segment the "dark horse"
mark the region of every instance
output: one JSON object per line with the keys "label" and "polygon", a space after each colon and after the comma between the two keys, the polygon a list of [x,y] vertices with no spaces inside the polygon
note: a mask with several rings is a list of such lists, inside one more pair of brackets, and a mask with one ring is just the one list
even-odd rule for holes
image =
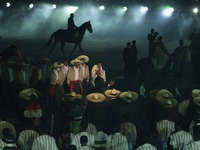
{"label": "dark horse", "polygon": [[150,57],[139,60],[137,64],[137,68],[140,72],[139,80],[140,90],[140,96],[141,94],[144,98],[146,96],[144,95],[145,91],[144,84],[145,84],[147,80],[149,80],[152,75],[161,74],[164,80],[165,76],[167,76],[171,75],[173,77],[175,85],[175,91],[177,95],[181,96],[178,90],[177,79],[178,81],[178,76],[181,72],[180,68],[186,63],[190,62],[191,61],[189,48],[187,46],[183,46],[179,51],[175,52],[169,56],[169,57],[161,68],[155,68],[155,64],[153,62],[153,58]]}
{"label": "dark horse", "polygon": [[84,23],[77,29],[78,35],[76,38],[74,34],[73,36],[69,31],[64,29],[60,29],[53,33],[47,44],[44,45],[45,49],[46,48],[52,43],[52,39],[54,38],[54,42],[51,48],[49,55],[51,58],[51,53],[54,48],[59,41],[61,44],[61,49],[65,57],[67,58],[66,54],[65,56],[64,48],[65,42],[74,43],[75,43],[75,45],[70,55],[71,58],[72,53],[73,53],[77,46],[79,46],[81,52],[83,55],[83,49],[82,51],[81,43],[83,39],[83,37],[85,33],[86,29],[91,33],[93,32],[93,30],[91,26],[90,21]]}
{"label": "dark horse", "polygon": [[21,57],[22,55],[22,53],[20,51],[15,45],[11,44],[11,46],[10,46],[4,50],[4,51],[0,53],[0,57],[3,64],[4,63],[11,60],[12,58],[12,57],[16,56],[17,57]]}

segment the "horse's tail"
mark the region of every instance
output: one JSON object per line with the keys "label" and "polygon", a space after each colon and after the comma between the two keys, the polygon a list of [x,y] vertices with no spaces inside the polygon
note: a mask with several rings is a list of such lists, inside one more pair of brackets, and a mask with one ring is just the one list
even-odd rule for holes
{"label": "horse's tail", "polygon": [[48,48],[52,42],[55,32],[51,35],[51,36],[49,40],[44,46],[44,48]]}

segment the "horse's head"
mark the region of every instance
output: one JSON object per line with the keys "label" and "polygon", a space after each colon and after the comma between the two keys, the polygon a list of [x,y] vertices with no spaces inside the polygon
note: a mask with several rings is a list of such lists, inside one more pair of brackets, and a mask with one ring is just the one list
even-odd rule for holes
{"label": "horse's head", "polygon": [[86,28],[91,34],[93,31],[92,27],[89,20],[87,23],[86,21]]}

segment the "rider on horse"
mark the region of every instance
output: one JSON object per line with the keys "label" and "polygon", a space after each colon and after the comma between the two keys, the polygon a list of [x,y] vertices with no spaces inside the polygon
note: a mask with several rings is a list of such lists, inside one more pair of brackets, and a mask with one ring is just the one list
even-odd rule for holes
{"label": "rider on horse", "polygon": [[75,14],[71,13],[69,18],[68,21],[68,28],[67,29],[72,36],[74,36],[76,32],[78,27],[74,24],[74,19],[73,21],[74,15]]}

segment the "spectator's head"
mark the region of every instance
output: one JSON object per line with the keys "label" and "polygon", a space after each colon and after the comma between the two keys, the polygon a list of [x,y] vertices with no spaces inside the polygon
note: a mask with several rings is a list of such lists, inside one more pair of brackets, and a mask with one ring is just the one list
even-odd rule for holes
{"label": "spectator's head", "polygon": [[84,121],[83,120],[80,124],[80,128],[81,126],[82,131],[86,131],[86,130],[88,126],[88,122]]}
{"label": "spectator's head", "polygon": [[8,129],[10,128],[4,128],[2,131],[3,137],[7,137],[5,136],[9,135],[10,130]]}
{"label": "spectator's head", "polygon": [[37,98],[35,94],[32,94],[30,97],[30,102],[36,102],[37,100]]}
{"label": "spectator's head", "polygon": [[151,32],[152,33],[154,33],[154,29],[152,27]]}
{"label": "spectator's head", "polygon": [[105,125],[101,123],[97,124],[96,128],[98,132],[99,131],[104,131]]}
{"label": "spectator's head", "polygon": [[102,64],[101,64],[100,60],[98,63],[97,61],[97,68],[101,69]]}
{"label": "spectator's head", "polygon": [[6,114],[2,114],[1,117],[1,121],[7,121],[7,119],[8,119]]}
{"label": "spectator's head", "polygon": [[103,77],[103,71],[99,70],[97,70],[96,72],[96,76],[97,75],[101,77]]}
{"label": "spectator's head", "polygon": [[185,130],[186,126],[186,125],[185,121],[179,121],[177,125],[177,129],[180,130]]}
{"label": "spectator's head", "polygon": [[160,36],[158,37],[158,41],[163,42],[163,38],[164,37]]}
{"label": "spectator's head", "polygon": [[74,15],[73,12],[72,14],[71,12],[70,17],[72,17],[73,19]]}
{"label": "spectator's head", "polygon": [[[66,150],[77,150],[76,146],[75,145],[71,145]],[[65,149],[64,149],[65,150]]]}
{"label": "spectator's head", "polygon": [[143,135],[143,142],[146,143],[150,143],[150,141],[152,137],[150,133],[149,132],[145,132]]}
{"label": "spectator's head", "polygon": [[114,133],[117,133],[121,131],[121,125],[120,124],[116,124],[113,129]]}
{"label": "spectator's head", "polygon": [[131,46],[131,43],[129,42],[128,41],[126,45],[128,46]]}
{"label": "spectator's head", "polygon": [[63,61],[64,66],[67,66],[68,65],[68,61],[69,60],[65,59]]}
{"label": "spectator's head", "polygon": [[33,121],[28,119],[27,118],[25,125],[26,129],[30,130],[31,129],[33,128]]}
{"label": "spectator's head", "polygon": [[136,43],[136,40],[133,40],[132,42],[132,46],[133,44],[135,47]]}
{"label": "spectator's head", "polygon": [[184,42],[182,38],[180,41],[179,39],[179,45],[182,46],[184,45]]}
{"label": "spectator's head", "polygon": [[80,137],[80,142],[82,146],[86,146],[86,144],[88,141],[88,140],[87,136],[84,136],[84,135]]}
{"label": "spectator's head", "polygon": [[154,36],[156,37],[160,34],[158,32],[155,32]]}
{"label": "spectator's head", "polygon": [[47,130],[46,124],[41,124],[39,130],[40,134],[43,135],[47,134],[48,132],[48,128]]}

